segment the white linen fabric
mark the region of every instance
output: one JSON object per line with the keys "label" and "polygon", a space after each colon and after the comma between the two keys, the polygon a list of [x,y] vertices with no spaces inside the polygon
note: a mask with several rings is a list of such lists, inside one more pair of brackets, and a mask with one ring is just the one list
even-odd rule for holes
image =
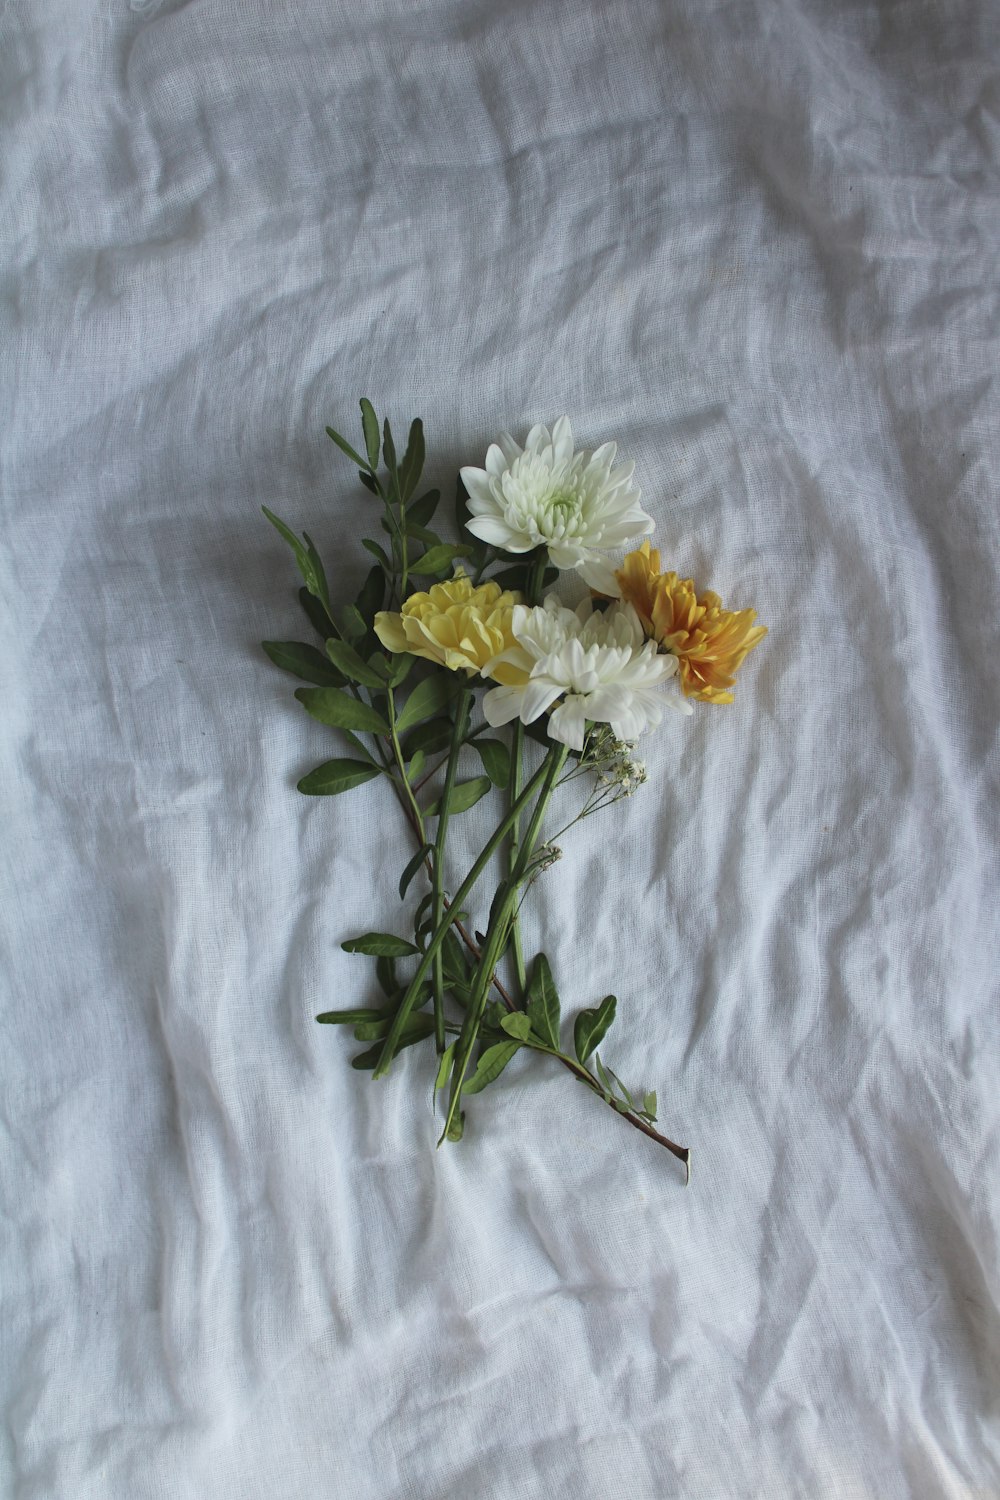
{"label": "white linen fabric", "polygon": [[[1000,438],[1000,13],[993,4],[641,1],[8,1],[0,18],[3,130],[2,787],[4,826],[0,1492],[20,1500],[258,1497],[434,1500],[994,1497],[1000,1493],[997,663]],[[371,966],[338,945],[371,925],[407,930],[394,885],[410,849],[394,803],[375,785],[335,800],[299,797],[294,780],[336,749],[258,648],[261,638],[304,638],[291,555],[260,514],[264,503],[315,537],[342,596],[362,581],[371,511],[323,425],[355,432],[362,393],[397,424],[426,419],[431,477],[447,489],[496,434],[569,413],[582,446],[614,438],[636,471],[666,562],[771,627],[743,670],[733,706],[669,718],[643,745],[651,780],[632,801],[576,830],[529,902],[528,947],[548,950],[568,1013],[614,989],[621,1005],[605,1054],[626,1080],[659,1090],[661,1126],[694,1150],[691,1189],[674,1161],[540,1059],[520,1059],[471,1106],[464,1143],[435,1152],[428,1051],[410,1050],[378,1086],[349,1067],[350,1038],[313,1022],[315,1011],[368,998]],[[455,823],[456,870],[488,828],[484,804]]]}

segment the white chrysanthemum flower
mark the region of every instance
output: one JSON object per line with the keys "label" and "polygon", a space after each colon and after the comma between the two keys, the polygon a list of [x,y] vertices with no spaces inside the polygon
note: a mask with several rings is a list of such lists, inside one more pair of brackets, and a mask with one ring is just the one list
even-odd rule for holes
{"label": "white chrysanthemum flower", "polygon": [[486,663],[482,673],[501,683],[485,695],[482,711],[493,728],[519,718],[527,725],[549,710],[548,735],[578,751],[583,749],[587,721],[609,724],[618,739],[632,740],[661,721],[664,705],[689,714],[692,707],[679,695],[663,695],[655,689],[678,671],[675,657],[657,653],[655,643],[645,641],[640,620],[631,604],[617,603],[604,612],[594,611],[589,599],[570,611],[550,595],[540,607],[515,606],[510,627],[517,644]]}
{"label": "white chrysanthemum flower", "polygon": [[478,538],[504,551],[521,554],[546,545],[551,563],[559,569],[576,569],[590,587],[610,595],[618,594],[613,568],[605,555],[653,532],[654,522],[639,506],[640,489],[632,483],[633,463],[612,469],[618,445],[606,442],[592,454],[574,452],[570,420],[563,415],[550,432],[541,424],[530,429],[524,450],[506,432],[488,449],[484,469],[469,467],[460,469],[472,516],[466,527]]}

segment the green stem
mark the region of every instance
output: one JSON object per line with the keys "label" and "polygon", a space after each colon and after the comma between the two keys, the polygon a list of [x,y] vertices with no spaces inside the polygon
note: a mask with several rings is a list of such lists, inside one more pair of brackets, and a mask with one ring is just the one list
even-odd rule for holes
{"label": "green stem", "polygon": [[[458,697],[444,784],[440,799],[432,878],[433,903],[432,908],[434,930],[440,925],[443,915],[444,892],[442,883],[446,841],[450,810],[450,801],[455,779],[459,755],[467,729],[473,694],[470,688],[463,686]],[[433,996],[436,1050],[440,1054],[445,1050],[444,986],[442,955],[439,947],[433,958]]]}
{"label": "green stem", "polygon": [[460,1101],[462,1086],[479,1030],[494,972],[507,939],[509,926],[514,918],[518,888],[525,875],[541,832],[542,822],[568,751],[567,745],[553,743],[542,766],[544,778],[515,866],[498,890],[499,904],[495,900],[482,957],[479,963],[453,1065],[450,1102],[441,1142],[447,1137]]}
{"label": "green stem", "polygon": [[430,939],[415,973],[404,995],[379,1059],[373,1072],[373,1078],[383,1077],[389,1069],[397,1043],[416,1001],[420,989],[448,931],[486,866],[507,837],[514,820],[544,780],[547,770],[547,763],[543,762],[522,793],[519,799],[498,826],[454,895],[442,920]]}
{"label": "green stem", "polygon": [[387,700],[390,735],[394,756],[410,806],[415,826],[422,843],[427,842],[422,813],[417,803],[408,777],[397,730],[394,700],[394,691],[391,687],[387,689]]}
{"label": "green stem", "polygon": [[[512,769],[511,780],[511,796],[514,800],[520,793],[523,770],[524,725],[519,718],[515,727],[511,756]],[[527,983],[527,976],[519,911],[514,917],[513,928],[513,954],[518,990],[523,996]],[[535,606],[544,575],[547,557],[543,549],[533,560],[529,574],[526,593],[528,606]],[[516,862],[520,830],[518,818],[513,825],[508,852],[508,872],[512,871]]]}

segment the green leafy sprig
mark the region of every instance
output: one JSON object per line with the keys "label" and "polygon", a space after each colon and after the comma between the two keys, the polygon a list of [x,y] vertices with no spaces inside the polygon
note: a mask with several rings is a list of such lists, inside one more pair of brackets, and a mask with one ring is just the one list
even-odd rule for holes
{"label": "green leafy sprig", "polygon": [[[400,461],[388,421],[380,425],[370,400],[361,400],[363,454],[330,426],[327,435],[357,468],[360,483],[380,507],[381,540],[366,537],[361,544],[374,560],[354,600],[335,610],[321,557],[308,533],[300,537],[268,508],[264,513],[292,550],[303,581],[299,603],[324,648],[300,641],[266,641],[262,646],[272,662],[304,683],[294,694],[310,716],[335,732],[351,754],[326,760],[298,780],[298,791],[310,796],[338,795],[380,778],[389,782],[415,841],[399,879],[399,897],[404,901],[422,874],[427,887],[413,911],[413,940],[373,931],[342,943],[343,950],[373,959],[381,1004],[321,1012],[318,1022],[349,1027],[364,1047],[351,1064],[382,1078],[403,1049],[432,1040],[437,1056],[433,1095],[449,1091],[441,1140],[460,1140],[466,1122],[463,1101],[492,1085],[522,1049],[550,1055],[626,1121],[679,1158],[690,1177],[690,1152],[656,1130],[656,1092],[634,1096],[597,1052],[615,1018],[617,1002],[612,994],[574,1018],[572,1052],[561,1045],[561,1005],[547,958],[540,952],[527,970],[518,917],[526,890],[559,853],[543,830],[551,800],[559,789],[587,777],[588,795],[557,838],[575,822],[629,794],[645,775],[604,726],[591,727],[580,755],[548,740],[543,729],[516,722],[509,745],[475,722],[475,681],[381,647],[374,629],[378,612],[400,606],[413,590],[450,574],[459,559],[477,584],[486,575],[534,603],[553,579],[542,548],[512,566],[479,540],[451,543],[430,527],[441,498],[436,488],[417,495],[426,455],[422,422],[414,420]],[[507,803],[478,857],[450,895],[447,842],[450,823],[496,788]],[[503,852],[505,872],[493,895],[484,932],[470,933],[468,911],[490,862]],[[529,774],[525,764],[528,741],[541,740],[546,754]],[[459,536],[463,535],[467,497],[459,480],[454,513]],[[499,970],[509,954],[516,978],[513,992],[503,983]],[[469,752],[475,755],[482,774],[461,775]]]}

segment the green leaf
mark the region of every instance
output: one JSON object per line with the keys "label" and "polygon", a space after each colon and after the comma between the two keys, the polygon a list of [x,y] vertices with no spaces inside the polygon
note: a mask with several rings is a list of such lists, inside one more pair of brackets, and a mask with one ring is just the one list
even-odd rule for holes
{"label": "green leaf", "polygon": [[297,788],[302,794],[320,796],[341,794],[382,774],[379,767],[347,758],[337,758],[323,763],[298,781]]}
{"label": "green leaf", "polygon": [[419,778],[426,762],[426,756],[423,750],[418,749],[412,757],[407,768],[407,778],[411,784],[415,783]]}
{"label": "green leaf", "polygon": [[526,1043],[532,1032],[531,1021],[525,1012],[516,1011],[505,1015],[500,1020],[500,1026],[509,1036]]}
{"label": "green leaf", "polygon": [[329,438],[357,465],[359,469],[364,470],[367,466],[365,461],[347,441],[343,436],[330,426],[326,426],[325,431]]}
{"label": "green leaf", "polygon": [[[523,563],[511,567],[505,568],[491,575],[490,581],[497,583],[502,589],[526,592],[531,564]],[[559,570],[553,567],[546,567],[542,576],[541,591],[547,589],[557,580]]]}
{"label": "green leaf", "polygon": [[360,739],[349,730],[341,728],[340,733],[347,742],[363,759],[381,771],[383,767],[377,762]]}
{"label": "green leaf", "polygon": [[361,545],[377,559],[384,575],[391,576],[393,572],[393,567],[387,554],[380,544],[370,538],[364,538]]}
{"label": "green leaf", "polygon": [[372,403],[366,398],[361,398],[360,405],[362,416],[363,431],[369,466],[372,471],[378,468],[380,451],[379,440],[379,424]]}
{"label": "green leaf", "polygon": [[[464,812],[476,804],[493,787],[489,777],[481,776],[455,784],[452,789],[449,800],[449,814],[454,815]],[[437,816],[440,811],[440,799],[436,799],[424,812],[424,816]]]}
{"label": "green leaf", "polygon": [[385,580],[382,565],[376,565],[369,572],[355,602],[355,606],[367,625],[370,625],[375,614],[382,609],[385,592]]}
{"label": "green leaf", "polygon": [[449,1125],[446,1133],[446,1137],[449,1141],[456,1142],[460,1141],[464,1133],[465,1117],[465,1111],[460,1111],[455,1113]]}
{"label": "green leaf", "polygon": [[655,1089],[645,1093],[643,1097],[643,1114],[651,1121],[656,1121],[657,1115],[657,1095]]}
{"label": "green leaf", "polygon": [[423,468],[425,457],[425,445],[421,418],[417,418],[412,423],[410,428],[407,447],[400,470],[400,486],[401,498],[404,504],[413,493]]}
{"label": "green leaf", "polygon": [[304,587],[298,589],[298,597],[300,604],[310,623],[324,642],[335,632],[334,622],[321,602]]}
{"label": "green leaf", "polygon": [[[453,675],[446,676],[439,674],[424,679],[411,692],[396,721],[397,732],[402,734],[419,722],[439,713],[450,701],[456,692],[458,685]],[[427,745],[420,746],[426,750]]]}
{"label": "green leaf", "polygon": [[382,954],[376,960],[376,979],[387,998],[392,998],[400,988],[395,969],[395,959]]}
{"label": "green leaf", "polygon": [[325,578],[322,574],[322,564],[318,572],[312,554],[316,553],[311,543],[304,545],[285,523],[265,506],[261,508],[267,518],[292,549],[301,574],[309,592],[327,604]]}
{"label": "green leaf", "polygon": [[362,639],[367,633],[367,625],[354,605],[348,605],[341,611],[342,629],[341,634],[350,641],[356,641]]}
{"label": "green leaf", "polygon": [[606,1097],[611,1100],[615,1095],[615,1090],[614,1085],[600,1059],[598,1054],[594,1053],[594,1059],[599,1077],[604,1089]]}
{"label": "green leaf", "polygon": [[617,1087],[620,1096],[628,1105],[634,1111],[638,1109],[636,1102],[628,1088],[613,1070],[609,1068],[607,1070]]}
{"label": "green leaf", "polygon": [[342,950],[349,953],[359,953],[378,957],[382,956],[396,958],[408,956],[419,951],[413,944],[394,935],[376,932],[369,932],[357,938],[345,941],[341,945]]}
{"label": "green leaf", "polygon": [[498,1077],[521,1046],[518,1040],[497,1043],[487,1048],[480,1057],[474,1074],[462,1087],[463,1095],[479,1093]]}
{"label": "green leaf", "polygon": [[309,562],[315,582],[314,592],[329,613],[330,609],[330,602],[327,581],[323,564],[315,545],[307,533],[303,532],[303,539],[306,545]]}
{"label": "green leaf", "polygon": [[332,638],[326,642],[326,653],[334,665],[344,676],[364,686],[380,689],[384,686],[384,679],[365,663],[352,646],[345,642]]}
{"label": "green leaf", "polygon": [[432,518],[440,500],[440,491],[433,488],[407,506],[407,524],[414,523],[420,526],[427,526]]}
{"label": "green leaf", "polygon": [[451,722],[446,718],[436,717],[414,729],[409,733],[406,740],[405,753],[407,757],[412,756],[418,749],[429,755],[446,748],[450,745],[452,729]]}
{"label": "green leaf", "polygon": [[446,934],[441,947],[442,965],[445,975],[451,980],[461,984],[468,980],[468,964],[462,947],[454,931],[449,930]]}
{"label": "green leaf", "polygon": [[434,1097],[446,1084],[450,1075],[457,1043],[457,1038],[442,1053],[434,1085]]}
{"label": "green leaf", "polygon": [[574,1044],[577,1057],[581,1063],[585,1063],[590,1055],[602,1040],[615,1018],[617,1000],[614,995],[608,995],[600,1002],[599,1007],[584,1009],[577,1015],[574,1025]]}
{"label": "green leaf", "polygon": [[434,846],[425,842],[406,866],[400,878],[399,885],[399,893],[401,901],[405,896],[406,891],[414,876],[419,872],[425,860],[433,851]]}
{"label": "green leaf", "polygon": [[383,448],[385,463],[389,472],[392,492],[397,500],[399,499],[399,479],[395,446],[392,436],[389,422],[386,418],[383,429]]}
{"label": "green leaf", "polygon": [[[404,1027],[400,1039],[400,1046],[409,1045],[430,1035],[434,1029],[434,1021],[432,1016],[422,1013],[411,1016]],[[360,1041],[372,1041],[386,1036],[392,1023],[392,1015],[383,1015],[377,1020],[368,1020],[358,1023],[355,1028],[355,1038]]]}
{"label": "green leaf", "polygon": [[315,1020],[320,1023],[338,1025],[354,1024],[378,1019],[382,1014],[381,1010],[374,1008],[354,1008],[324,1012],[316,1015]]}
{"label": "green leaf", "polygon": [[471,547],[465,545],[457,546],[449,544],[442,544],[430,548],[423,556],[410,565],[410,572],[415,575],[439,575],[447,572],[455,558],[469,556],[472,551]]}
{"label": "green leaf", "polygon": [[312,717],[329,726],[382,735],[389,734],[389,727],[376,710],[344,691],[334,688],[305,688],[296,690],[295,695]]}
{"label": "green leaf", "polygon": [[442,545],[442,538],[434,531],[428,527],[411,521],[407,513],[407,535],[423,543],[426,548]]}
{"label": "green leaf", "polygon": [[275,665],[303,680],[321,686],[341,686],[344,679],[329,663],[318,649],[310,645],[298,642],[264,641],[261,647]]}
{"label": "green leaf", "polygon": [[407,653],[398,653],[393,657],[388,679],[388,685],[393,688],[400,686],[409,674],[417,658]]}
{"label": "green leaf", "polygon": [[380,498],[379,493],[379,487],[373,475],[365,470],[359,470],[359,479],[363,486],[372,494]]}
{"label": "green leaf", "polygon": [[510,781],[511,762],[510,749],[499,740],[477,738],[472,742],[482,761],[485,770],[491,782],[500,789],[506,789]]}
{"label": "green leaf", "polygon": [[559,1045],[560,1003],[547,958],[540,952],[535,959],[527,990],[528,1002],[526,1009],[534,1030],[543,1041],[557,1049]]}

